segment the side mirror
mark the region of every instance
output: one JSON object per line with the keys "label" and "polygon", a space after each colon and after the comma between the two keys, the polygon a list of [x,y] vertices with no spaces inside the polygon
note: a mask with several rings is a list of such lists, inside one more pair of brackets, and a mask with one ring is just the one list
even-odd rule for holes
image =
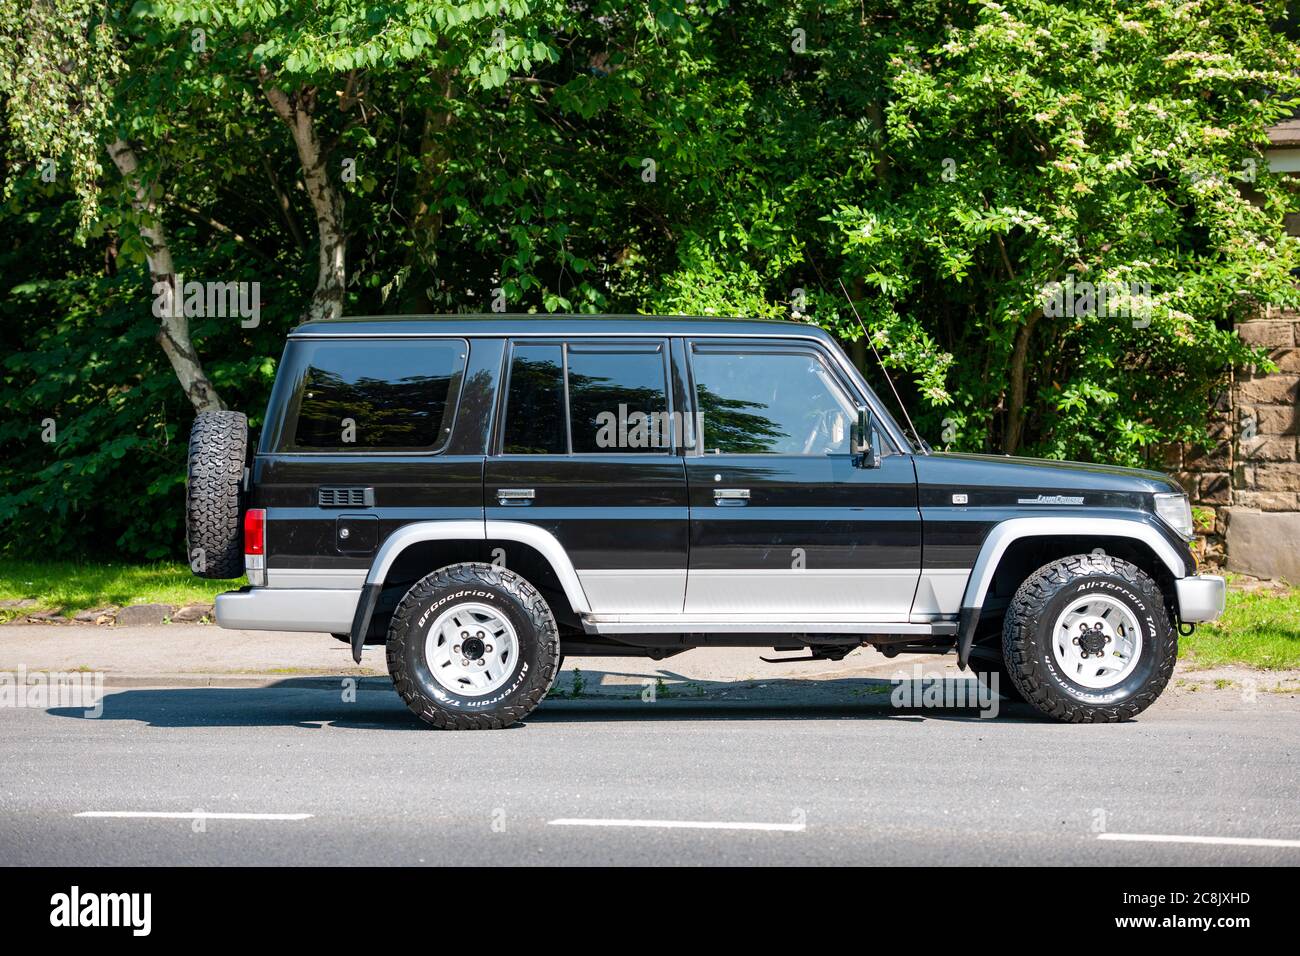
{"label": "side mirror", "polygon": [[868,468],[880,467],[880,456],[874,445],[874,420],[870,410],[865,406],[858,406],[856,420],[851,430],[850,450],[854,457],[854,463],[857,467]]}

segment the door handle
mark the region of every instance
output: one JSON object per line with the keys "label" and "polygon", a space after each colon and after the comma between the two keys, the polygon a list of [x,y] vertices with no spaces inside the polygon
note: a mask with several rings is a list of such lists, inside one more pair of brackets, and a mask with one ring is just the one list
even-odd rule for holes
{"label": "door handle", "polygon": [[715,505],[734,506],[746,504],[750,498],[750,489],[714,489],[714,495]]}
{"label": "door handle", "polygon": [[529,505],[535,497],[535,489],[527,488],[499,488],[496,493],[500,504],[504,505],[523,506]]}

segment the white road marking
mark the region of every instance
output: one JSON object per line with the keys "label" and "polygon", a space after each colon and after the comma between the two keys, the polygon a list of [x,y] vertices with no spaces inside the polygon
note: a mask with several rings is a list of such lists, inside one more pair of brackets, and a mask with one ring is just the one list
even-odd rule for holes
{"label": "white road marking", "polygon": [[1248,838],[1185,835],[1152,834],[1101,833],[1097,837],[1101,840],[1135,842],[1179,843],[1219,845],[1252,846],[1300,848],[1300,840],[1292,839]]}
{"label": "white road marking", "polygon": [[311,818],[314,814],[304,813],[264,813],[210,812],[199,811],[181,812],[122,811],[85,811],[74,815],[80,818],[138,818],[204,820],[254,820],[297,821]]}
{"label": "white road marking", "polygon": [[566,826],[619,827],[648,828],[738,830],[802,832],[807,828],[804,823],[773,823],[726,821],[652,820],[588,818],[562,818],[549,821],[547,825]]}

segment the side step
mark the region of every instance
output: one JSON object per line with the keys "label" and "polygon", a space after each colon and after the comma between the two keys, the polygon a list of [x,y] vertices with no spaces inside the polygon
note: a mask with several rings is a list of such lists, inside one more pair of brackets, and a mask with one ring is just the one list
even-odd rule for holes
{"label": "side step", "polygon": [[587,633],[603,635],[628,634],[705,634],[709,633],[788,634],[792,633],[815,634],[952,636],[957,633],[957,622],[910,623],[833,619],[818,620],[819,614],[786,617],[769,615],[688,616],[647,616],[643,617],[586,615],[582,620]]}

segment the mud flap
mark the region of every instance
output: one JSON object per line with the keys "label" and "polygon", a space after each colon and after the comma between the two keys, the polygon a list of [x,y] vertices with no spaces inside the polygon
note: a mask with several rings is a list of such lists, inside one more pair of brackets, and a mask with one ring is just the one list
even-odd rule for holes
{"label": "mud flap", "polygon": [[368,631],[373,612],[382,590],[382,584],[367,583],[363,589],[355,612],[350,634],[350,639],[354,661],[360,664],[366,635]]}
{"label": "mud flap", "polygon": [[963,671],[967,668],[976,629],[980,619],[981,609],[977,607],[964,607],[960,609],[957,648],[958,655],[957,662],[959,669]]}

